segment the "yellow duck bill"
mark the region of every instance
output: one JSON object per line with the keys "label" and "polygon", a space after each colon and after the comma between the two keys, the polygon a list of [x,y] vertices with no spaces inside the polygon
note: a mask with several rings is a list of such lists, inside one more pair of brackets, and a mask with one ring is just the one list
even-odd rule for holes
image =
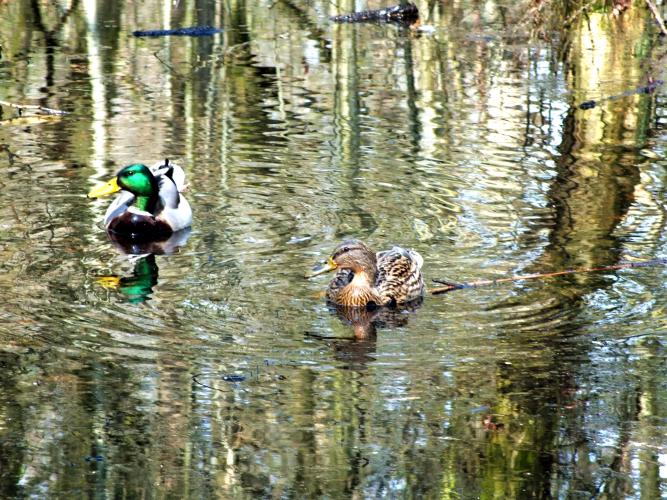
{"label": "yellow duck bill", "polygon": [[113,289],[115,290],[120,288],[121,282],[121,277],[110,275],[112,276],[100,276],[94,279],[98,284],[107,289]]}
{"label": "yellow duck bill", "polygon": [[337,269],[337,265],[332,258],[329,258],[326,264],[314,270],[312,274],[306,275],[306,278],[309,279],[314,277]]}
{"label": "yellow duck bill", "polygon": [[105,183],[97,186],[90,190],[87,196],[90,198],[95,198],[103,196],[117,192],[121,189],[117,182],[117,178],[115,177]]}

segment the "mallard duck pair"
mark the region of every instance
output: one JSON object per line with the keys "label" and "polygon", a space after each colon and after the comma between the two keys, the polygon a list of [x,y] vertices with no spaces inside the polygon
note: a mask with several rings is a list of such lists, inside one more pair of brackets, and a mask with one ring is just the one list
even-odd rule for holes
{"label": "mallard duck pair", "polygon": [[89,197],[99,197],[120,191],[120,193],[107,209],[104,219],[105,229],[110,233],[140,240],[165,240],[173,234],[190,226],[192,221],[192,212],[189,204],[181,193],[185,188],[185,174],[181,167],[166,160],[149,167],[142,164],[129,165],[118,172],[116,176],[104,184],[92,189],[88,194]]}
{"label": "mallard duck pair", "polygon": [[[88,197],[96,197],[122,191],[107,209],[104,219],[104,226],[110,234],[143,240],[165,240],[175,233],[190,226],[192,219],[192,211],[187,201],[181,193],[185,187],[185,175],[182,168],[166,160],[149,167],[142,164],[135,164],[125,167],[110,181],[90,191]],[[348,240],[337,246],[325,265],[310,277],[331,271],[337,271],[327,290],[327,297],[332,303],[344,306],[370,308],[374,307],[404,305],[424,297],[425,288],[421,270],[423,259],[416,251],[395,246],[391,250],[376,253],[359,240]]]}

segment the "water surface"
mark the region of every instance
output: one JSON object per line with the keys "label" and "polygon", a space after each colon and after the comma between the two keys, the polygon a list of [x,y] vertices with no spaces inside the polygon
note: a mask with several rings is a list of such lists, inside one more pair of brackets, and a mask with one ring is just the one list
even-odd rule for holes
{"label": "water surface", "polygon": [[[663,51],[648,12],[634,6],[617,18],[599,10],[558,25],[534,25],[521,4],[493,2],[478,6],[420,4],[425,30],[379,25],[331,25],[327,15],[355,8],[353,4],[193,1],[0,3],[0,100],[66,110],[67,116],[45,119],[3,105],[0,126],[0,293],[4,299],[0,311],[0,485],[2,497],[437,498],[657,498],[667,495],[666,270],[648,267],[466,289],[427,299],[418,309],[361,318],[341,317],[324,304],[325,277],[308,281],[302,277],[344,238],[358,237],[379,250],[399,243],[423,254],[425,277],[463,281],[666,258],[665,90],[602,101],[593,110],[578,109],[580,102],[616,95],[660,77]],[[87,200],[86,191],[130,162],[151,163],[165,157],[184,166],[195,223],[177,251],[130,259],[110,242],[100,225],[108,200]],[[212,37],[134,38],[132,30],[212,25],[225,31]]]}

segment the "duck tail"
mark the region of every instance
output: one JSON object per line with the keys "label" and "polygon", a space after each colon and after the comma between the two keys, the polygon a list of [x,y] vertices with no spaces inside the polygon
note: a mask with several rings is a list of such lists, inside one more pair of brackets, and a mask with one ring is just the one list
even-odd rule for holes
{"label": "duck tail", "polygon": [[417,251],[413,249],[409,249],[408,252],[410,256],[415,262],[417,266],[417,268],[421,270],[422,267],[424,262],[423,257]]}

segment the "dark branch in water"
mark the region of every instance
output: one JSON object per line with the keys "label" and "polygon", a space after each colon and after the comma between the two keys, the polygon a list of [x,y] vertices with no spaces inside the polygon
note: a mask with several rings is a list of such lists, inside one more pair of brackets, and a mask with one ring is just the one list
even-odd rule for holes
{"label": "dark branch in water", "polygon": [[656,20],[656,21],[660,28],[662,36],[667,36],[667,30],[661,15],[656,6],[652,0],[645,0],[648,6]]}
{"label": "dark branch in water", "polygon": [[153,53],[153,54],[156,59],[171,72],[177,76],[183,78],[184,76],[179,72],[171,65],[166,62],[158,55],[159,51],[157,51]]}
{"label": "dark branch in water", "polygon": [[653,80],[648,85],[639,87],[628,91],[601,99],[597,101],[593,100],[588,100],[581,103],[578,107],[583,110],[592,109],[602,102],[606,101],[615,100],[631,96],[637,94],[649,94],[654,92],[656,88],[664,84],[664,80]]}
{"label": "dark branch in water", "polygon": [[328,37],[323,30],[319,28],[317,24],[313,22],[312,17],[300,6],[290,0],[280,0],[280,4],[287,8],[291,15],[296,16],[298,24],[302,30],[307,30],[313,39],[317,41],[324,55],[324,60],[329,61],[331,58],[331,50],[329,46]]}
{"label": "dark branch in water", "polygon": [[413,3],[409,3],[404,5],[399,5],[377,10],[369,10],[358,12],[338,15],[330,17],[331,21],[342,23],[359,23],[368,22],[391,23],[395,23],[408,25],[413,23],[419,19],[419,14],[417,6]]}
{"label": "dark branch in water", "polygon": [[209,26],[194,26],[192,27],[188,27],[175,29],[157,30],[138,30],[133,32],[132,35],[136,37],[148,37],[171,36],[191,36],[195,37],[204,36],[210,36],[222,32],[221,29]]}
{"label": "dark branch in water", "polygon": [[443,294],[450,291],[498,284],[503,283],[528,280],[533,279],[541,279],[572,274],[611,271],[632,268],[651,267],[656,266],[667,265],[667,259],[653,259],[653,260],[638,262],[630,262],[607,266],[592,268],[587,268],[571,269],[548,273],[539,273],[515,276],[491,280],[481,280],[463,283],[459,283],[438,279],[432,279],[433,282],[444,285],[430,290],[431,295]]}
{"label": "dark branch in water", "polygon": [[70,113],[52,108],[49,108],[37,105],[28,105],[16,104],[6,101],[0,100],[0,105],[2,105],[18,109],[20,115],[22,115],[23,110],[35,110],[46,114],[53,115],[66,115]]}
{"label": "dark branch in water", "polygon": [[0,151],[6,152],[10,166],[14,166],[15,158],[17,158],[20,156],[18,154],[14,153],[10,150],[9,145],[2,143],[4,144],[0,144]]}

